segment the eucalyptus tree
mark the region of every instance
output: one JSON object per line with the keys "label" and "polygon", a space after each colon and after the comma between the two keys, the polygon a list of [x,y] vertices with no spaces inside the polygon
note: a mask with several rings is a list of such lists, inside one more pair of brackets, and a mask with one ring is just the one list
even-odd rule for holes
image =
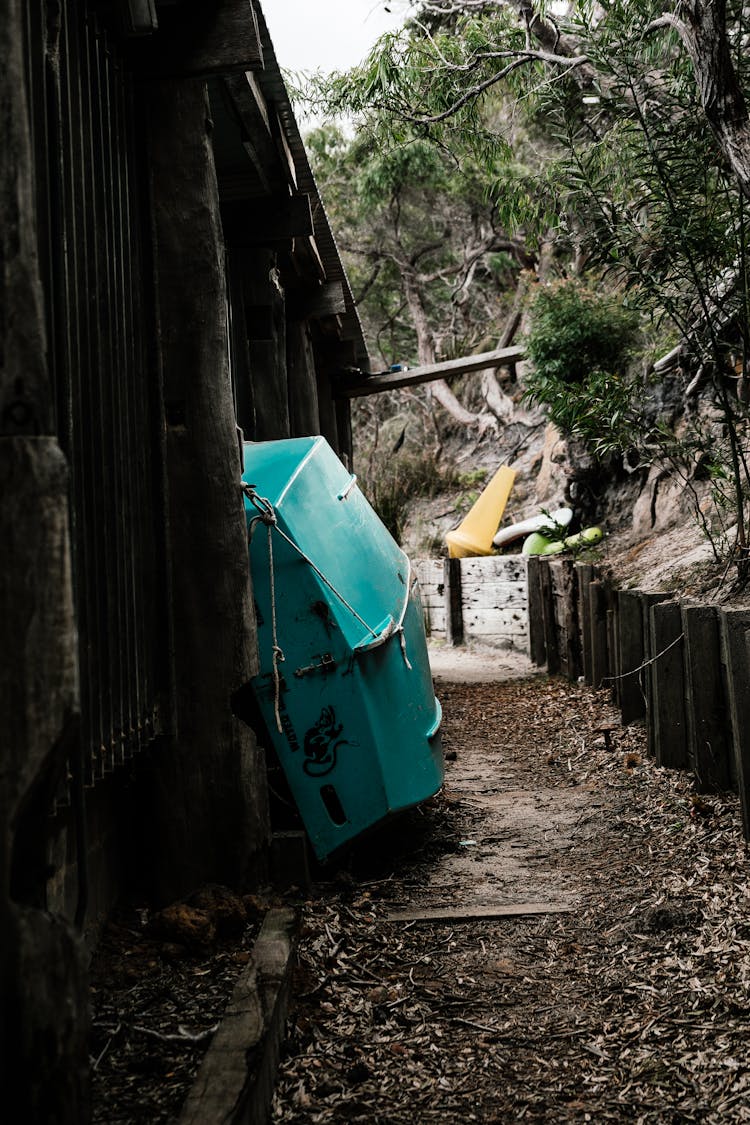
{"label": "eucalyptus tree", "polygon": [[[747,456],[747,196],[750,191],[750,135],[744,90],[749,79],[743,6],[720,0],[697,0],[664,5],[653,0],[611,0],[560,5],[517,0],[432,0],[418,5],[404,33],[385,37],[364,65],[329,82],[324,94],[329,108],[348,109],[372,144],[385,148],[408,132],[486,170],[499,223],[530,241],[554,239],[566,270],[585,261],[597,284],[607,284],[629,305],[641,311],[651,336],[666,354],[646,357],[628,382],[597,378],[590,385],[591,397],[613,387],[612,417],[629,423],[588,437],[603,450],[638,442],[646,457],[664,458],[692,484],[697,466],[714,480],[717,499],[735,525],[734,558],[747,571],[746,505],[750,484]],[[700,390],[716,410],[697,412],[678,442],[666,418],[653,409],[654,381],[677,379],[688,400]],[[576,404],[565,403],[569,427],[586,430],[585,417],[607,418],[607,403],[596,413],[587,409],[585,384]],[[526,151],[519,162],[519,135]]]}
{"label": "eucalyptus tree", "polygon": [[[443,148],[407,129],[389,147],[381,147],[366,130],[352,139],[338,128],[323,126],[306,139],[316,175],[324,189],[341,248],[348,260],[359,307],[384,363],[396,361],[425,364],[492,347],[502,330],[500,323],[515,294],[523,270],[535,262],[521,237],[510,238],[499,223],[498,210],[487,192],[487,170],[468,160],[460,162]],[[503,399],[494,371],[489,370],[482,377],[482,400],[476,409],[468,409],[442,379],[432,384],[432,394],[457,422],[482,429],[493,425]]]}

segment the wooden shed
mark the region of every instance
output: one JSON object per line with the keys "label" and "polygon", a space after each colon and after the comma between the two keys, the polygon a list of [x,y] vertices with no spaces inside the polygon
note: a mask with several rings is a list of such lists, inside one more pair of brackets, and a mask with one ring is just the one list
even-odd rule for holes
{"label": "wooden shed", "polygon": [[230,697],[256,668],[255,627],[240,487],[240,442],[322,433],[347,464],[352,459],[349,405],[331,394],[339,371],[368,365],[357,313],[259,6],[245,0],[7,0],[0,15],[2,131],[0,381],[1,694],[6,744],[0,776],[0,973],[3,984],[0,1047],[7,1096],[24,1120],[86,1120],[86,1004],[83,936],[90,939],[115,902],[134,887],[161,904],[210,879],[250,889],[266,876],[269,829],[263,750],[231,712]]}

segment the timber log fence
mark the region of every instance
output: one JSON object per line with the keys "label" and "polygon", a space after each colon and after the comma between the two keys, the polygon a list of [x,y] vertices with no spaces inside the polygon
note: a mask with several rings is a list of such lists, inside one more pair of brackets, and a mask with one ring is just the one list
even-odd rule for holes
{"label": "timber log fence", "polygon": [[582,680],[596,689],[608,689],[624,724],[644,723],[648,733],[648,751],[660,766],[692,772],[698,793],[731,789],[739,792],[744,836],[750,838],[750,611],[696,603],[679,597],[673,592],[618,588],[599,567],[571,560],[532,558],[527,563],[529,651],[533,663],[573,681]]}

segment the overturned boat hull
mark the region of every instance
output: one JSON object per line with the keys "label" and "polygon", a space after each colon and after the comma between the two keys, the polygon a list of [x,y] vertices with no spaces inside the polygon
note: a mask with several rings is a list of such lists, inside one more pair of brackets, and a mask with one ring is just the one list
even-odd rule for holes
{"label": "overturned boat hull", "polygon": [[245,444],[244,484],[250,561],[258,625],[260,671],[252,683],[254,695],[317,857],[323,861],[347,842],[399,811],[412,807],[434,794],[443,782],[443,759],[440,738],[440,707],[433,693],[419,591],[406,555],[401,551],[323,437]]}

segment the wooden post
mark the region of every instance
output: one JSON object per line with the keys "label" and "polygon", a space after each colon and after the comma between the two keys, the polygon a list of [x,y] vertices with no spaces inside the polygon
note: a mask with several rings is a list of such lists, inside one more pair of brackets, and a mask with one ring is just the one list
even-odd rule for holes
{"label": "wooden post", "polygon": [[562,559],[549,562],[554,595],[555,615],[558,638],[558,650],[560,661],[560,672],[573,682],[577,682],[581,672],[581,661],[580,638],[578,623],[576,577],[575,563],[570,559]]}
{"label": "wooden post", "polygon": [[540,560],[540,583],[545,650],[546,652],[547,669],[550,675],[559,673],[561,666],[559,648],[559,640],[555,610],[555,597],[549,560]]}
{"label": "wooden post", "polygon": [[731,738],[726,716],[726,696],[722,675],[719,625],[716,607],[708,605],[698,606],[682,605],[682,622],[685,639],[688,730],[691,760],[696,780],[696,786],[701,793],[726,789],[730,782],[729,759],[731,748]]}
{"label": "wooden post", "polygon": [[314,356],[306,321],[295,320],[288,323],[286,333],[290,429],[291,437],[312,436],[320,433],[320,425],[317,383],[315,373]]}
{"label": "wooden post", "polygon": [[250,256],[246,251],[243,255],[244,266],[245,317],[248,334],[248,348],[249,366],[255,414],[255,432],[250,437],[259,441],[290,437],[290,420],[287,363],[285,301],[275,250],[259,248]]}
{"label": "wooden post", "polygon": [[577,563],[576,567],[578,596],[578,615],[581,650],[582,673],[585,682],[590,686],[593,682],[591,659],[591,606],[590,585],[595,577],[595,569],[592,564]]}
{"label": "wooden post", "polygon": [[601,688],[611,674],[609,654],[608,620],[607,616],[608,606],[608,592],[605,583],[600,580],[590,582],[589,593],[589,609],[590,613],[589,626],[590,674],[590,684],[597,689]]}
{"label": "wooden post", "polygon": [[669,599],[669,594],[661,592],[648,593],[642,595],[643,630],[644,672],[643,681],[645,692],[646,705],[647,751],[650,756],[655,756],[654,728],[652,719],[654,704],[654,665],[650,663],[657,650],[652,647],[651,636],[651,610],[653,606]]}
{"label": "wooden post", "polygon": [[740,799],[743,832],[745,839],[750,840],[750,692],[747,687],[750,680],[750,612],[743,610],[723,610],[719,614],[722,641],[723,657],[726,670],[726,681],[734,760],[734,771]]}
{"label": "wooden post", "polygon": [[649,742],[659,766],[677,769],[687,769],[690,765],[685,697],[684,650],[681,609],[678,602],[664,601],[651,605],[649,615],[650,650],[657,659],[651,667],[652,680]]}
{"label": "wooden post", "polygon": [[619,646],[619,607],[618,590],[608,582],[606,591],[607,603],[606,619],[607,623],[607,644],[609,656],[611,683],[611,700],[616,706],[620,707],[620,669]]}
{"label": "wooden post", "polygon": [[444,591],[446,611],[446,643],[453,646],[463,645],[464,639],[463,614],[462,608],[461,560],[456,558],[446,558],[444,562]]}
{"label": "wooden post", "polygon": [[618,595],[618,610],[619,626],[618,643],[619,665],[619,688],[621,716],[624,725],[644,719],[646,712],[646,706],[642,667],[644,656],[642,598],[641,590],[619,590]]}
{"label": "wooden post", "polygon": [[[163,377],[170,399],[183,405],[174,421],[167,419],[166,446],[174,656],[174,716],[176,735],[154,755],[154,770],[144,791],[144,821],[153,831],[153,896],[158,900],[174,898],[207,880],[250,886],[262,870],[270,834],[263,755],[249,729],[232,716],[229,698],[257,671],[256,639],[228,360],[224,250],[206,90],[202,82],[155,81],[149,91],[148,129],[159,336]],[[276,425],[267,403],[263,432]],[[271,309],[268,332],[274,333],[278,309]],[[280,413],[287,417],[286,387]],[[282,348],[281,342],[270,340],[270,349]]]}
{"label": "wooden post", "polygon": [[546,661],[546,652],[542,587],[541,571],[544,564],[538,556],[527,557],[527,576],[528,618],[529,654],[531,661],[538,666],[544,665]]}

